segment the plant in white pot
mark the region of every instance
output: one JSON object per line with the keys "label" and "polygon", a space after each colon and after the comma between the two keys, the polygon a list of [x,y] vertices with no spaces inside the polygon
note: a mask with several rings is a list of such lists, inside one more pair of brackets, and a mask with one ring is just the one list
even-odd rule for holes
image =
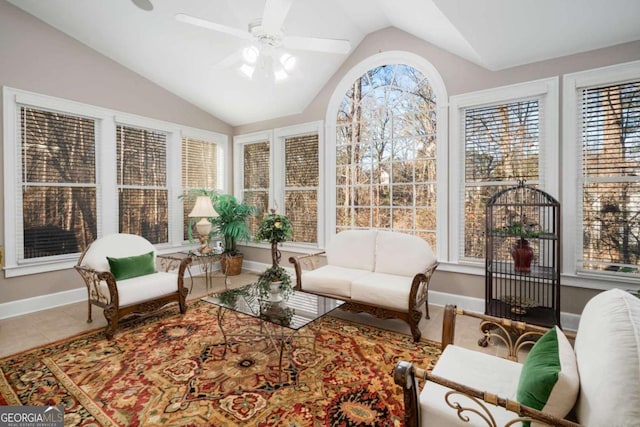
{"label": "plant in white pot", "polygon": [[258,226],[255,237],[255,241],[268,241],[271,245],[272,266],[260,275],[258,280],[261,296],[268,297],[270,301],[276,302],[283,299],[286,300],[292,291],[291,278],[284,268],[280,267],[279,263],[281,256],[278,246],[281,242],[291,240],[293,236],[292,224],[286,216],[278,214],[272,209],[269,214],[266,212]]}

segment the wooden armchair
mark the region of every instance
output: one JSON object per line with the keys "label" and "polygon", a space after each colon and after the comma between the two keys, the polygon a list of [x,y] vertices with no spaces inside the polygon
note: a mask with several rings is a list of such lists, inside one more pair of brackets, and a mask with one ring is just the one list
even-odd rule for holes
{"label": "wooden armchair", "polygon": [[[153,245],[143,237],[121,233],[108,235],[94,241],[81,255],[75,268],[84,280],[88,293],[88,322],[92,322],[92,304],[102,308],[107,322],[105,334],[110,340],[118,327],[119,321],[126,316],[154,311],[171,302],[178,302],[181,314],[186,312],[186,297],[189,291],[184,285],[184,273],[192,258],[175,258],[168,256],[157,256]],[[166,271],[157,271],[156,260],[161,258]],[[168,271],[177,269],[177,274]]]}
{"label": "wooden armchair", "polygon": [[[443,353],[432,372],[428,372],[401,360],[394,369],[394,380],[404,391],[405,426],[511,426],[533,421],[533,425],[563,426],[587,425],[592,426],[635,425],[640,418],[640,355],[640,299],[618,289],[613,289],[597,295],[588,302],[583,311],[577,333],[565,335],[574,341],[573,349],[561,331],[465,311],[448,305],[445,310],[442,341]],[[453,345],[456,317],[462,315],[479,319],[482,333],[481,345],[498,341],[505,347],[505,358]],[[543,411],[517,402],[524,400],[522,390],[529,380],[540,383],[550,371],[553,382],[544,400],[536,403]],[[529,351],[523,365],[515,361],[524,348],[537,340],[538,344]],[[555,350],[540,358],[550,337],[557,338]],[[418,379],[424,380],[423,390],[418,389]],[[573,357],[575,375],[571,375],[571,357]],[[551,368],[557,362],[562,369],[555,371]],[[525,387],[524,392],[528,394],[532,390]],[[564,418],[576,419],[577,423]]]}

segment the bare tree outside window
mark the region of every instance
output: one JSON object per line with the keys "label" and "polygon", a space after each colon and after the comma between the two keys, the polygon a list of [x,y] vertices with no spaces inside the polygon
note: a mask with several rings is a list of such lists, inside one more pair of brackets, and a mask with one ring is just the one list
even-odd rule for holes
{"label": "bare tree outside window", "polygon": [[95,122],[91,119],[21,106],[20,113],[21,138],[23,255],[18,258],[27,259],[77,253],[83,250],[97,237],[96,199],[95,142]]}
{"label": "bare tree outside window", "polygon": [[514,185],[521,179],[526,180],[528,185],[537,186],[539,182],[540,121],[539,100],[533,99],[510,103],[466,109],[464,116],[465,157],[464,226],[464,257],[473,258],[485,258],[485,211],[488,200],[496,193]]}
{"label": "bare tree outside window", "polygon": [[140,235],[155,244],[168,242],[168,204],[166,144],[167,137],[165,133],[119,125],[116,130],[117,166],[117,180],[119,195],[119,232]]}
{"label": "bare tree outside window", "polygon": [[340,106],[337,118],[336,163],[336,219],[337,231],[358,228],[388,229],[418,235],[424,238],[435,248],[436,214],[436,104],[435,95],[428,81],[418,70],[403,64],[392,64],[373,68],[356,80],[346,94]]}
{"label": "bare tree outside window", "polygon": [[585,89],[582,93],[582,199],[583,253],[582,267],[587,270],[608,271],[640,275],[640,81],[623,84]]}

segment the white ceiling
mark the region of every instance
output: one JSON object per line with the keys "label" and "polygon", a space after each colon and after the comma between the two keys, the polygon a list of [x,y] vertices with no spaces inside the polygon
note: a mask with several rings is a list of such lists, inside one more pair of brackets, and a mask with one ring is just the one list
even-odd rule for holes
{"label": "white ceiling", "polygon": [[[237,66],[215,67],[223,60],[249,44],[246,40],[179,22],[174,19],[175,13],[184,13],[243,30],[253,20],[262,16],[265,0],[150,0],[154,6],[153,11],[143,11],[127,0],[7,0],[11,3],[215,116],[234,126],[299,113],[307,106],[349,55],[332,54],[303,51],[291,51],[298,59],[297,71],[288,80],[278,83],[249,80],[240,74]],[[284,24],[287,35],[349,39],[352,52],[367,34],[389,26],[393,26],[489,69],[496,70],[604,47],[640,39],[640,0],[294,0]]]}

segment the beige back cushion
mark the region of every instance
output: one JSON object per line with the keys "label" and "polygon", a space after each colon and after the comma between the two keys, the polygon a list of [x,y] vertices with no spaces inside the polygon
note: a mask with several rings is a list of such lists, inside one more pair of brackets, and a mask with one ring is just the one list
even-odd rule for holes
{"label": "beige back cushion", "polygon": [[335,266],[373,271],[375,259],[375,243],[377,231],[373,230],[347,230],[339,233],[332,238],[326,248],[327,264]]}
{"label": "beige back cushion", "polygon": [[436,257],[428,243],[419,237],[395,232],[379,231],[377,236],[376,251],[375,272],[412,277],[419,272],[423,272],[436,262]]}
{"label": "beige back cushion", "polygon": [[580,380],[580,392],[577,403],[577,415],[579,423],[589,426],[623,426],[633,424],[640,421],[640,300],[627,292],[617,289],[612,289],[594,296],[586,305],[582,314],[574,346]]}
{"label": "beige back cushion", "polygon": [[82,261],[81,265],[91,268],[97,271],[111,271],[106,257],[121,258],[144,254],[153,251],[154,253],[154,263],[155,261],[155,248],[150,242],[141,236],[121,233],[116,233],[105,236],[93,242],[88,249]]}

